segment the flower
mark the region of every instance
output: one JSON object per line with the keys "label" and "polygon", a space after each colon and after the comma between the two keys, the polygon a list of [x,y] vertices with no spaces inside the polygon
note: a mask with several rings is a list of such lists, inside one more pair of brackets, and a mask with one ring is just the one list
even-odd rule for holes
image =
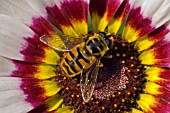
{"label": "flower", "polygon": [[[145,112],[162,113],[166,113],[170,112],[170,68],[170,32],[169,28],[170,10],[170,2],[167,0],[144,0],[140,1],[136,0],[53,0],[24,0],[16,1],[5,0],[0,2],[0,60],[1,64],[0,69],[0,112],[9,113],[13,112],[18,113],[61,113],[66,112],[70,113],[77,112],[88,113],[93,112],[97,113],[104,112],[125,112],[140,113]],[[103,67],[100,67],[97,83],[92,97],[88,103],[83,102],[81,95],[79,80],[79,75],[71,78],[63,75],[58,69],[61,55],[50,47],[44,44],[40,41],[40,37],[45,34],[51,34],[62,33],[66,35],[78,36],[85,35],[91,32],[99,32],[100,30],[105,36],[108,33],[114,34],[114,47],[107,52],[113,58],[102,58]]]}

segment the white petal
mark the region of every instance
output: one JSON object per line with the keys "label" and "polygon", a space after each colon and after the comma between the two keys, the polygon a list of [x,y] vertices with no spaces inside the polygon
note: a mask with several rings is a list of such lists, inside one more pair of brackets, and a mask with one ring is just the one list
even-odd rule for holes
{"label": "white petal", "polygon": [[54,1],[52,0],[26,0],[31,7],[40,14],[42,15],[40,16],[46,17],[47,15],[46,8],[45,10],[46,6],[48,6],[50,6],[48,7],[55,5]]}
{"label": "white petal", "polygon": [[12,104],[10,103],[6,103],[10,101],[8,99],[4,100],[7,102],[3,103],[8,105],[5,106],[0,108],[0,111],[2,111],[2,113],[26,113],[32,109],[33,108],[26,106],[28,105],[24,105],[26,104],[21,101],[17,100],[19,96],[17,97],[12,97],[14,98],[16,102]]}
{"label": "white petal", "polygon": [[8,77],[0,77],[0,92],[10,90],[17,90],[15,89],[19,90],[20,89],[21,79],[20,78]]}
{"label": "white petal", "polygon": [[21,81],[22,80],[18,78],[6,77],[0,77],[0,112],[5,113],[14,113],[12,112],[19,113],[25,113],[29,111],[34,108],[30,105],[30,104],[25,101],[26,97],[20,88]]}
{"label": "white petal", "polygon": [[34,35],[36,35],[32,30],[23,24],[8,16],[1,14],[0,15],[0,55],[9,58],[19,60],[23,60],[23,56],[20,51],[26,48],[28,45],[34,48],[34,45],[31,44],[27,42],[24,38],[33,38]]}
{"label": "white petal", "polygon": [[11,38],[17,38],[21,40],[25,39],[22,37],[31,37],[36,34],[35,33],[34,31],[33,31],[28,27],[22,23],[11,17],[3,14],[0,14],[0,29],[1,27],[0,31],[1,35],[2,33],[8,35],[10,33],[12,35]]}
{"label": "white petal", "polygon": [[170,20],[170,1],[168,0],[164,0],[164,2],[162,4],[153,16],[153,21],[154,19],[153,24],[154,24],[159,26]]}
{"label": "white petal", "polygon": [[130,0],[130,1],[132,8],[142,7],[141,8],[141,12],[145,17],[149,17],[153,16],[153,14],[158,10],[156,9],[160,9],[159,8],[163,2],[163,0],[155,0],[157,1],[153,0],[148,0],[150,1],[144,0],[139,0],[141,1],[135,0]]}
{"label": "white petal", "polygon": [[27,0],[1,0],[0,3],[0,13],[10,16],[21,22],[25,24],[35,31],[35,32],[41,36],[45,34],[47,34],[55,31],[53,29],[50,25],[44,18],[29,5],[26,1]]}
{"label": "white petal", "polygon": [[0,13],[5,14],[20,20],[24,23],[28,25],[30,25],[32,22],[32,18],[35,17],[39,16],[39,14],[34,11],[25,0],[0,0]]}
{"label": "white petal", "polygon": [[168,33],[164,38],[154,45],[156,46],[160,46],[168,44],[170,44],[170,33]]}
{"label": "white petal", "polygon": [[0,67],[0,77],[3,76],[10,76],[15,69],[15,66],[11,60],[9,60],[6,58],[0,56],[0,64],[2,64]]}
{"label": "white petal", "polygon": [[169,19],[170,21],[170,14],[169,16],[170,8],[170,4],[169,0],[130,0],[131,4],[131,8],[134,8],[141,7],[141,14],[145,17],[150,18],[152,20],[152,24],[154,27],[158,27],[162,25],[168,21]]}

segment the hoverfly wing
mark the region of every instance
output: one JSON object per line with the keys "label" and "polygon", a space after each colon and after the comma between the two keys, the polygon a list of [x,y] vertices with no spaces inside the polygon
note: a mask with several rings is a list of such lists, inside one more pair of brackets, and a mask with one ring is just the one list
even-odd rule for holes
{"label": "hoverfly wing", "polygon": [[55,34],[49,35],[51,34],[47,34],[45,35],[44,35],[40,37],[40,41],[41,41],[47,45],[58,51],[69,51],[75,46],[81,43],[82,41],[83,43],[83,38],[74,36],[67,35],[61,34]]}
{"label": "hoverfly wing", "polygon": [[83,100],[86,102],[88,102],[90,99],[93,93],[97,79],[98,74],[99,70],[99,67],[100,61],[98,58],[91,66],[91,67],[87,69],[88,70],[83,69],[80,77],[80,86]]}

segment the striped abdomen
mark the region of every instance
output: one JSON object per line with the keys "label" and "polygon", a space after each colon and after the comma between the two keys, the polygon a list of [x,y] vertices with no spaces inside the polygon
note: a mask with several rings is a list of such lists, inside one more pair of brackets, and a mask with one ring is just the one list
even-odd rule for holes
{"label": "striped abdomen", "polygon": [[75,47],[65,55],[64,59],[61,61],[61,65],[60,65],[62,69],[66,74],[67,76],[72,77],[78,74],[80,74],[84,66],[87,66],[91,64],[91,59],[95,57],[89,56],[88,57],[85,53],[81,52],[83,51],[81,50],[84,45],[84,43],[81,44]]}

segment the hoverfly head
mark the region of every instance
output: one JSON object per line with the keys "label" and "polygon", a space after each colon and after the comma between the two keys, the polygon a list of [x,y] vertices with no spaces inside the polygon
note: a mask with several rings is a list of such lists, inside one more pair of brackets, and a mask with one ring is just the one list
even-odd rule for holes
{"label": "hoverfly head", "polygon": [[88,41],[87,39],[85,43],[85,48],[88,54],[93,56],[97,56],[95,57],[99,56],[103,56],[106,52],[106,50],[107,52],[109,48],[108,47],[104,39],[105,38],[101,36],[97,33],[92,34],[94,35],[88,37]]}

